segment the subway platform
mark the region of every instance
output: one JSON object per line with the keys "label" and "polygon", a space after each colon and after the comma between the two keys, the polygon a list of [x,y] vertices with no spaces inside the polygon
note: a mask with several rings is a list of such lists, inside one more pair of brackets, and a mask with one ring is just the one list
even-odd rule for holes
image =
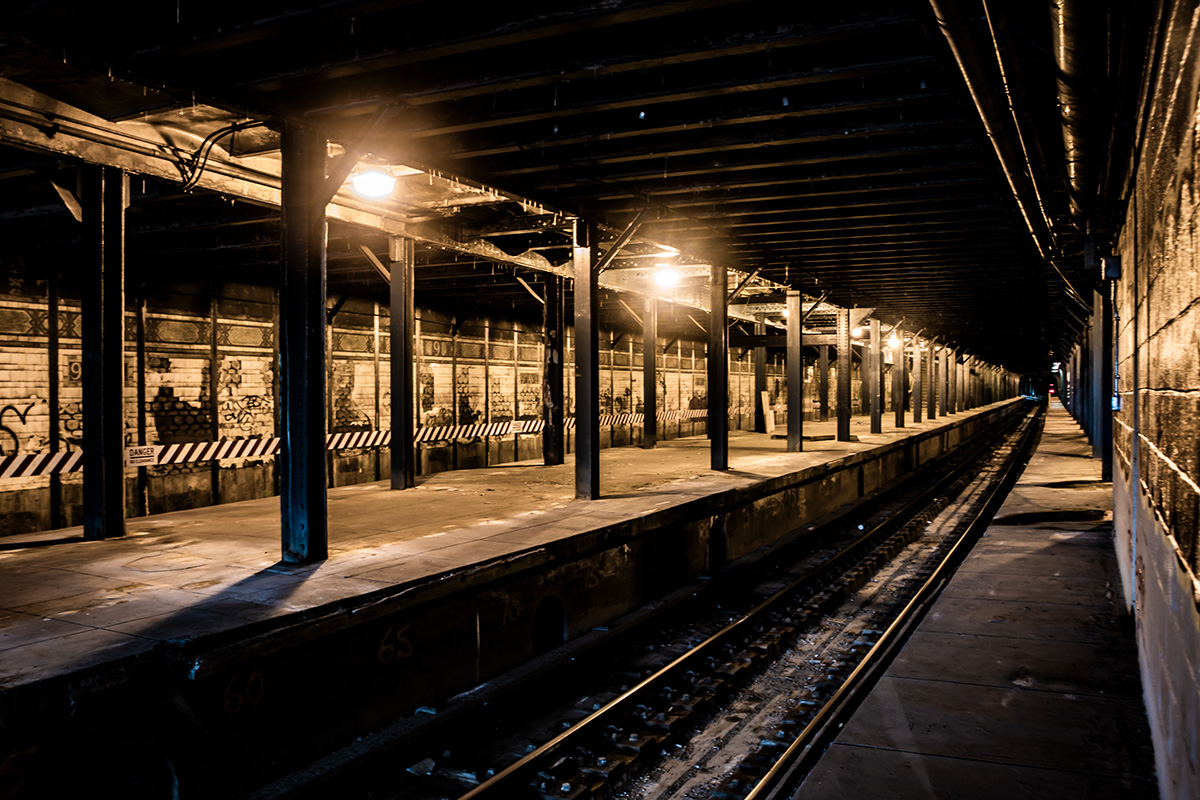
{"label": "subway platform", "polygon": [[[79,528],[4,538],[0,543],[0,746],[10,754],[42,753],[44,771],[57,762],[51,754],[87,751],[96,770],[166,748],[172,771],[209,776],[205,764],[222,763],[230,781],[212,791],[234,795],[527,663],[552,647],[603,628],[735,560],[757,557],[792,532],[889,484],[999,421],[1026,413],[1029,405],[1019,397],[896,429],[889,414],[881,433],[871,434],[866,416],[852,419],[853,442],[835,441],[835,422],[805,424],[805,452],[787,453],[785,440],[744,432],[730,434],[730,470],[712,471],[706,437],[669,440],[648,451],[629,446],[601,451],[601,500],[575,500],[573,464],[522,463],[430,475],[412,489],[392,492],[384,482],[329,489],[329,559],[314,565],[280,563],[279,499],[268,498],[129,520],[125,538],[84,542]],[[149,770],[140,762],[120,769],[126,775]]]}
{"label": "subway platform", "polygon": [[830,462],[944,428],[992,408],[986,407],[896,428],[888,414],[881,434],[869,434],[869,417],[853,417],[854,442],[832,441],[836,422],[806,422],[804,453],[786,453],[786,441],[763,434],[732,432],[729,472],[710,471],[707,439],[701,436],[664,441],[651,451],[629,446],[601,452],[602,500],[575,501],[573,459],[553,468],[530,462],[434,474],[407,491],[390,491],[385,481],[329,489],[330,558],[320,564],[297,566],[279,562],[279,501],[276,497],[130,519],[123,539],[84,542],[81,527],[7,537],[0,541],[0,688],[5,689],[147,651],[161,643],[195,639],[514,554],[609,524]]}
{"label": "subway platform", "polygon": [[1078,425],[1056,399],[1051,405],[1040,444],[1014,490],[925,619],[801,787],[799,798],[885,797],[890,798],[1157,798],[1158,794],[1133,632],[1123,609],[1112,541],[1111,484],[1100,480],[1100,464]]}

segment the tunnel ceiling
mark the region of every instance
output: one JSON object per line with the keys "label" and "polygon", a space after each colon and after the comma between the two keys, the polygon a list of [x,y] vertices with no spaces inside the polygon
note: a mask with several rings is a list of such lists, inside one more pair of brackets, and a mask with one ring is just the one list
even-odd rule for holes
{"label": "tunnel ceiling", "polygon": [[[180,128],[200,104],[235,119],[268,119],[270,127],[243,131],[226,145],[232,158],[272,152],[280,119],[316,126],[337,143],[366,141],[373,156],[474,181],[608,226],[610,239],[645,208],[640,236],[676,248],[690,258],[714,261],[843,305],[876,307],[883,320],[947,338],[988,360],[1022,370],[1038,369],[1078,331],[1083,311],[1073,295],[1090,298],[1096,275],[1084,265],[1085,225],[1104,234],[1122,175],[1104,173],[1081,205],[1069,179],[1084,159],[1064,151],[1050,2],[1004,2],[939,3],[944,21],[975,53],[974,94],[929,2],[790,3],[719,0],[463,4],[440,2],[202,3],[179,0],[121,14],[94,2],[13,3],[0,21],[0,76],[112,122],[180,116]],[[278,211],[147,178],[135,186],[130,243],[144,261],[269,274],[278,258]],[[1139,68],[1136,33],[1146,25],[1097,2],[1070,42],[1094,67],[1073,84],[1099,126],[1114,133],[1091,146],[1092,163],[1114,163]],[[68,182],[72,160],[23,149],[6,149],[0,160],[0,232],[47,246],[79,237],[49,181]],[[519,268],[423,246],[418,255],[418,290],[482,308],[538,309]],[[437,221],[504,251],[564,262],[570,242],[562,228],[523,218],[510,200],[437,207]],[[988,137],[976,103],[980,91],[1013,121],[1045,227],[1039,249],[1013,187]],[[385,284],[360,249],[385,252],[384,237],[334,222],[330,236],[330,290],[379,292]],[[631,324],[630,304],[609,300],[609,323]],[[667,316],[693,335],[699,323],[685,312]]]}

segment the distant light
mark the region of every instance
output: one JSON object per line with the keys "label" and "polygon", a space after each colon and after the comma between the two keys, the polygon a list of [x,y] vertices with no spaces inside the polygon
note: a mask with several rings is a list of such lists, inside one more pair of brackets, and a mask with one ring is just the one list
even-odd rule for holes
{"label": "distant light", "polygon": [[788,309],[785,308],[782,313],[783,318],[787,318],[789,317],[789,313]]}
{"label": "distant light", "polygon": [[851,330],[850,334],[852,338],[860,338],[863,334],[863,329],[860,327],[856,327]]}
{"label": "distant light", "polygon": [[889,338],[888,343],[889,347],[893,348],[898,348],[900,345],[900,341],[897,335],[893,333]]}
{"label": "distant light", "polygon": [[365,171],[355,174],[352,179],[352,185],[355,191],[364,196],[376,198],[390,195],[395,188],[396,178],[389,173],[379,168],[371,168]]}
{"label": "distant light", "polygon": [[666,265],[660,265],[654,274],[654,279],[657,285],[664,288],[670,288],[676,286],[680,279],[680,275],[678,271]]}

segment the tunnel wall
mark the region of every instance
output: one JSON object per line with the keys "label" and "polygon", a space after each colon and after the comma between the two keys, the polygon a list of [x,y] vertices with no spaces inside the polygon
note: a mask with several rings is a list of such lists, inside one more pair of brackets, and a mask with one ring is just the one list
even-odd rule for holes
{"label": "tunnel wall", "polygon": [[1200,477],[1200,256],[1197,239],[1200,216],[1197,109],[1200,96],[1200,31],[1193,4],[1168,4],[1163,30],[1149,65],[1149,99],[1139,122],[1141,134],[1132,190],[1117,242],[1122,274],[1115,286],[1115,340],[1120,408],[1114,415],[1114,520],[1126,602],[1135,615],[1144,686],[1163,798],[1200,798],[1200,535],[1197,530]]}

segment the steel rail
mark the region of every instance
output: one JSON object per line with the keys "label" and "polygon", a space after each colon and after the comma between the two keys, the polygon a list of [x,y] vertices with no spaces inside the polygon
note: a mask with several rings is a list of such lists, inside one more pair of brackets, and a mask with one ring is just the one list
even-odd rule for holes
{"label": "steel rail", "polygon": [[[847,562],[852,562],[860,553],[918,518],[923,509],[932,504],[937,496],[962,477],[960,469],[954,469],[839,552],[760,603],[747,613],[554,738],[459,797],[459,800],[478,800],[482,798],[515,796],[528,787],[540,771],[560,757],[564,750],[590,734],[600,736],[607,727],[633,714],[639,704],[689,669],[699,672],[704,671],[706,660],[721,648],[762,622],[768,614],[792,600],[803,590],[829,580]],[[999,437],[1006,427],[992,437],[982,437],[977,446],[981,450]]]}
{"label": "steel rail", "polygon": [[990,521],[1024,469],[1026,455],[1036,441],[1044,417],[1040,409],[1032,421],[1028,421],[1020,443],[1006,464],[1004,473],[957,540],[933,572],[850,674],[781,756],[743,800],[778,800],[791,797],[801,779],[806,776],[849,716],[856,708],[929,610]]}

